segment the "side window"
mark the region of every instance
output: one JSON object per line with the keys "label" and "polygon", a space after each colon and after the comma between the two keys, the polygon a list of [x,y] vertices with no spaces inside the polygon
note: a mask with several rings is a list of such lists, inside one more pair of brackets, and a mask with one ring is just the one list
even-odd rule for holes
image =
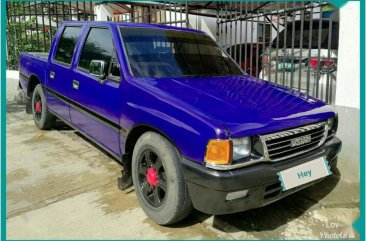
{"label": "side window", "polygon": [[61,37],[60,38],[57,49],[55,59],[56,60],[63,63],[70,64],[71,64],[72,59],[74,50],[78,39],[81,33],[81,27],[67,26],[64,30]]}
{"label": "side window", "polygon": [[113,41],[111,33],[109,29],[99,28],[91,28],[85,42],[81,53],[79,62],[78,67],[89,71],[90,64],[92,60],[104,60],[107,64],[108,73],[107,76],[113,80],[120,81],[120,75],[119,66]]}
{"label": "side window", "polygon": [[110,67],[108,73],[108,78],[117,81],[119,81],[121,76],[120,71],[120,66],[118,62],[116,53],[114,50],[111,60]]}

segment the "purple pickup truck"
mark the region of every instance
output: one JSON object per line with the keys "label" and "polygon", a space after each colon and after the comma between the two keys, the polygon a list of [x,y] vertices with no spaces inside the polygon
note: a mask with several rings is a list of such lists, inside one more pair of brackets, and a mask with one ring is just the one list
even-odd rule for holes
{"label": "purple pickup truck", "polygon": [[134,186],[139,202],[148,216],[161,225],[176,223],[186,217],[194,207],[205,213],[218,215],[238,212],[266,205],[324,179],[337,164],[337,155],[341,148],[341,142],[336,136],[338,118],[333,108],[310,96],[275,84],[246,75],[232,59],[205,32],[189,29],[147,24],[100,22],[63,22],[55,36],[49,53],[22,53],[20,59],[20,85],[29,98],[26,111],[33,114],[35,125],[42,130],[53,128],[56,119],[62,120],[115,158],[123,166],[122,177],[117,180],[121,190]]}

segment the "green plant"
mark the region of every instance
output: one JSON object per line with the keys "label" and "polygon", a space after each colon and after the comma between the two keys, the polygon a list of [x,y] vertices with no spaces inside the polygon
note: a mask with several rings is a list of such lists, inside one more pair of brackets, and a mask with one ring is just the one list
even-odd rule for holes
{"label": "green plant", "polygon": [[44,11],[44,7],[43,3],[39,3],[31,9],[30,8],[27,2],[7,2],[7,22],[6,26],[7,48],[7,68],[16,68],[18,65],[18,61],[20,52],[35,52],[48,51],[51,43],[51,36],[53,36],[56,31],[56,27],[50,27],[43,18],[40,22],[40,18],[35,16],[34,7],[37,7],[37,12]]}

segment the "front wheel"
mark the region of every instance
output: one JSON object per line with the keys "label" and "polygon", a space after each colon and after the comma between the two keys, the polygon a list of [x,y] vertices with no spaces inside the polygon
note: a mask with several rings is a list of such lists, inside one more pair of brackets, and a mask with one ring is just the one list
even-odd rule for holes
{"label": "front wheel", "polygon": [[32,94],[32,98],[31,101],[33,118],[36,125],[39,129],[44,130],[49,129],[54,125],[56,118],[55,116],[51,114],[48,110],[46,98],[42,87],[39,83],[35,88]]}
{"label": "front wheel", "polygon": [[147,215],[157,223],[163,225],[168,225],[178,222],[186,217],[192,211],[192,203],[188,193],[187,185],[183,175],[179,155],[176,149],[170,142],[160,135],[154,132],[147,132],[138,139],[133,152],[132,163],[132,174],[135,190],[140,204]]}

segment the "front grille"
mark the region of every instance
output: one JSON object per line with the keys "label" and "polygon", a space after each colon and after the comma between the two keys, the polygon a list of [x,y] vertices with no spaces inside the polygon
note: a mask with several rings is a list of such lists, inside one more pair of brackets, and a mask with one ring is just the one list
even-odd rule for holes
{"label": "front grille", "polygon": [[[274,160],[278,160],[283,159],[287,157],[297,155],[314,149],[320,146],[324,141],[326,137],[327,133],[325,122],[322,122],[297,128],[275,133],[261,136],[261,138],[264,142],[267,153],[269,159]],[[302,137],[308,141],[297,145],[292,144],[292,140]],[[310,135],[310,139],[304,137],[309,137]]]}

